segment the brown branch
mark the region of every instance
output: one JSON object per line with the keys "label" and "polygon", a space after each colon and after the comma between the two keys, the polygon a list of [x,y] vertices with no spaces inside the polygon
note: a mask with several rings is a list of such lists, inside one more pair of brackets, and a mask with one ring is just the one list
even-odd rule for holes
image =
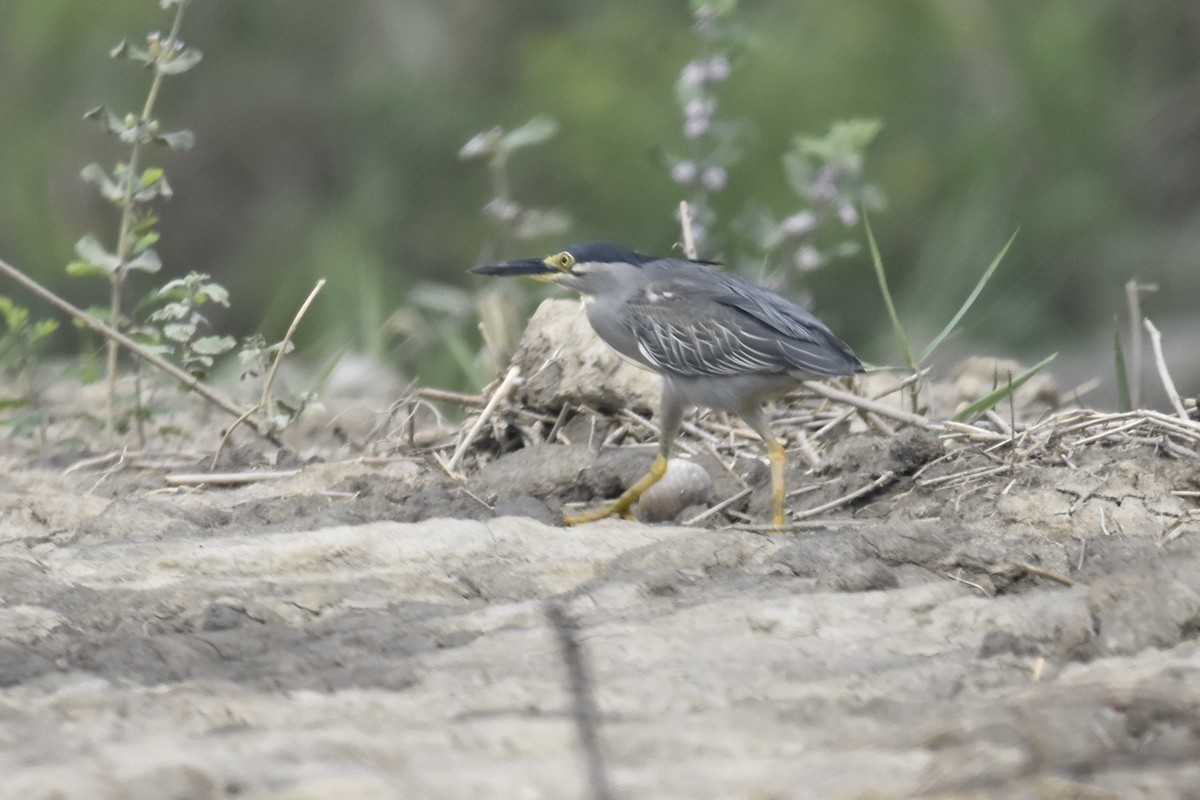
{"label": "brown branch", "polygon": [[[123,347],[136,356],[168,374],[190,391],[194,392],[218,408],[237,418],[242,417],[245,412],[230,400],[185,371],[159,356],[90,314],[78,308],[0,258],[0,271],[37,296],[67,313],[81,324]],[[273,443],[278,444],[271,435],[259,429],[260,421],[253,421],[256,431]]]}

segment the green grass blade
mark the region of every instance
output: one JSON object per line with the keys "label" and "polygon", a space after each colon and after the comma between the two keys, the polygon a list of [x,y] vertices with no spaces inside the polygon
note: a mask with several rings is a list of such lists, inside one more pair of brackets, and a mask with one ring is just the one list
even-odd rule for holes
{"label": "green grass blade", "polygon": [[1116,374],[1119,397],[1119,411],[1124,412],[1132,411],[1132,402],[1128,374],[1123,349],[1123,345],[1120,333],[1120,321],[1114,318],[1114,350]]}
{"label": "green grass blade", "polygon": [[1019,232],[1019,228],[1013,234],[985,271],[971,293],[951,320],[924,350],[919,357],[917,364],[923,364],[958,325],[967,312],[979,296],[1006,254]]}
{"label": "green grass blade", "polygon": [[888,285],[885,272],[879,250],[868,218],[864,210],[863,219],[874,268],[882,296],[896,335],[900,343],[905,362],[915,372],[918,368],[913,356],[910,341],[896,311]]}
{"label": "green grass blade", "polygon": [[963,422],[969,418],[990,409],[1014,393],[1017,389],[1049,364],[1057,356],[1055,352],[1014,379],[964,408],[953,416],[952,421]]}

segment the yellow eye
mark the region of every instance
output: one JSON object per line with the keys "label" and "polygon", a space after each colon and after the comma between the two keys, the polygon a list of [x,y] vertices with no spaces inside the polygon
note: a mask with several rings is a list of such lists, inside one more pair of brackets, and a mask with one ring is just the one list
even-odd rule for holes
{"label": "yellow eye", "polygon": [[574,258],[569,252],[562,252],[557,257],[559,268],[565,271],[570,269],[574,263]]}

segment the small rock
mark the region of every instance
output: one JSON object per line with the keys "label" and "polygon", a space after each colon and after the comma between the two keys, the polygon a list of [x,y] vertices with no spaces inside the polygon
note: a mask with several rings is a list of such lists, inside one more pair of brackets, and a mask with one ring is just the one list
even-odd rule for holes
{"label": "small rock", "polygon": [[520,368],[524,379],[516,394],[516,399],[530,408],[556,413],[565,405],[587,405],[601,411],[629,408],[642,413],[656,411],[659,403],[660,381],[658,376],[621,358],[594,333],[579,301],[552,299],[543,302],[532,316],[513,357],[513,363]]}
{"label": "small rock", "polygon": [[707,504],[712,493],[712,481],[707,471],[701,466],[693,461],[681,459],[669,459],[667,471],[663,478],[643,494],[638,503],[639,516],[647,522],[658,522],[675,519],[682,510],[691,506]]}
{"label": "small rock", "polygon": [[541,500],[526,494],[504,499],[497,502],[494,508],[494,513],[496,517],[514,516],[532,519],[547,525],[556,525],[561,523],[561,517],[557,515]]}

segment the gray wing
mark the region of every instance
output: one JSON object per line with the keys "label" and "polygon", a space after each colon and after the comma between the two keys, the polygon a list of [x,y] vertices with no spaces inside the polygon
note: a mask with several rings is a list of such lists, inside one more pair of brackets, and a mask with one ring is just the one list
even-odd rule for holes
{"label": "gray wing", "polygon": [[727,274],[705,269],[692,276],[673,276],[650,280],[626,304],[626,320],[635,335],[639,352],[652,365],[664,372],[685,376],[722,376],[795,373],[819,375],[846,375],[861,370],[861,365],[848,346],[841,342],[812,314],[780,297]]}

